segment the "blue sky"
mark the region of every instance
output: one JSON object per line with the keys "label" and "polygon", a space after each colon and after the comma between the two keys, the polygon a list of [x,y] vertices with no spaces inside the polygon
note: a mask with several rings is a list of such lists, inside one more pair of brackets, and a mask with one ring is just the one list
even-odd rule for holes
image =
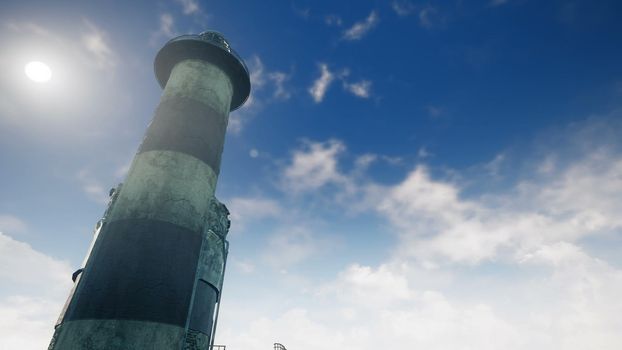
{"label": "blue sky", "polygon": [[[622,38],[621,3],[614,1],[361,1],[351,2],[287,1],[271,2],[173,0],[132,2],[4,1],[0,6],[0,190],[0,349],[40,349],[47,346],[53,325],[70,288],[70,273],[80,265],[90,243],[92,228],[105,210],[108,190],[122,181],[162,93],[151,69],[156,51],[172,36],[212,29],[222,32],[250,67],[253,92],[245,107],[231,113],[217,195],[232,211],[231,248],[216,342],[234,349],[269,349],[276,340],[292,350],[323,349],[425,348],[430,349],[616,349],[622,348],[622,259],[619,253],[622,243]],[[48,83],[32,83],[23,72],[29,61],[45,61],[53,71]]]}

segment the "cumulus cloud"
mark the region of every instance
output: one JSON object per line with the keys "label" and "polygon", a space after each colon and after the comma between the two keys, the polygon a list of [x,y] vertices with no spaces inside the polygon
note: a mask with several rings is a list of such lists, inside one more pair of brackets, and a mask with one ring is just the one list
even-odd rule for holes
{"label": "cumulus cloud", "polygon": [[308,91],[311,96],[316,103],[322,102],[327,91],[330,86],[335,78],[333,73],[328,69],[328,65],[324,63],[319,64],[320,71],[320,75],[314,82]]}
{"label": "cumulus cloud", "polygon": [[[35,250],[29,245],[23,242],[16,240],[5,234],[0,233],[0,274],[0,278],[10,286],[15,286],[16,288],[35,289],[42,286],[46,286],[45,292],[65,291],[70,282],[70,277],[72,271],[67,262],[59,261],[42,253]],[[42,268],[45,273],[42,273]]]}
{"label": "cumulus cloud", "polygon": [[289,347],[306,350],[315,349],[327,343],[342,349],[365,349],[415,347],[430,349],[552,349],[616,349],[622,342],[619,332],[622,326],[617,317],[622,308],[617,301],[619,293],[622,289],[622,272],[588,255],[579,248],[562,244],[542,248],[527,264],[544,269],[535,274],[527,274],[502,280],[478,277],[468,270],[461,272],[467,275],[463,278],[452,277],[441,285],[431,288],[424,286],[433,274],[443,274],[437,270],[427,276],[405,261],[382,264],[377,267],[355,264],[346,267],[331,281],[317,287],[312,297],[304,298],[307,306],[290,308],[250,322],[243,327],[232,329],[226,322],[219,336],[229,345],[254,350],[263,348],[266,342],[277,340]]}
{"label": "cumulus cloud", "polygon": [[357,22],[351,27],[343,32],[342,38],[345,40],[359,40],[363,38],[366,34],[378,24],[379,20],[378,15],[376,11],[372,11],[366,19],[362,21]]}
{"label": "cumulus cloud", "polygon": [[477,263],[483,260],[494,260],[502,253],[519,259],[543,244],[551,244],[555,242],[574,242],[583,237],[622,227],[622,221],[612,214],[622,208],[622,202],[615,193],[622,193],[622,158],[599,154],[592,154],[556,172],[556,176],[542,181],[523,181],[506,193],[479,199],[468,199],[461,196],[461,188],[457,184],[432,178],[425,166],[416,167],[400,184],[383,190],[387,194],[377,207],[400,230],[404,244],[401,248],[409,255],[420,257],[434,257],[459,262]]}
{"label": "cumulus cloud", "polygon": [[[622,155],[611,146],[582,145],[570,161],[551,163],[555,153],[544,155],[532,171],[514,185],[493,193],[484,193],[477,197],[464,195],[464,185],[458,182],[432,176],[430,168],[421,164],[414,167],[400,183],[389,185],[377,183],[360,174],[375,158],[358,157],[353,171],[345,171],[339,160],[346,148],[342,141],[330,140],[325,142],[305,142],[304,147],[293,152],[291,162],[284,168],[282,177],[284,188],[295,193],[315,191],[331,184],[335,198],[351,198],[342,203],[366,203],[368,208],[383,216],[395,227],[401,242],[398,251],[405,257],[415,257],[422,261],[477,265],[485,262],[504,261],[520,261],[540,247],[561,242],[576,244],[581,239],[622,229],[622,221],[617,214],[622,208]],[[507,161],[504,153],[499,153],[492,161],[481,166],[488,177],[498,177]],[[583,140],[587,136],[605,138],[599,128],[593,128],[590,133],[580,132],[568,138]]]}
{"label": "cumulus cloud", "polygon": [[[315,349],[326,343],[345,349],[401,348],[405,346],[435,349],[616,349],[622,345],[619,295],[622,291],[622,270],[586,247],[585,238],[606,240],[622,231],[622,223],[618,214],[622,208],[622,156],[615,131],[609,140],[604,131],[588,123],[584,130],[565,137],[582,143],[576,147],[558,143],[556,148],[529,160],[530,171],[521,173],[518,180],[502,189],[474,194],[466,191],[469,181],[462,176],[438,176],[430,166],[418,164],[400,180],[392,184],[382,184],[344,169],[345,145],[337,140],[309,143],[292,153],[291,163],[282,172],[299,181],[304,189],[318,193],[320,188],[329,185],[352,196],[347,207],[358,199],[367,201],[367,212],[386,218],[396,236],[393,254],[377,264],[351,262],[330,280],[318,281],[311,290],[296,296],[299,306],[280,309],[232,328],[230,323],[223,323],[222,339],[232,346],[259,349],[275,339],[290,348]],[[513,159],[500,152],[493,160],[479,167],[486,178],[498,176]],[[380,157],[366,154],[355,157],[352,167],[363,171]],[[292,235],[292,251],[300,251],[303,257],[313,250],[313,244],[297,246],[309,237]],[[318,344],[307,332],[322,336],[322,344]],[[595,137],[605,141],[595,143],[584,142]],[[315,175],[307,179],[301,176],[304,172]],[[280,238],[284,248],[290,241]]]}
{"label": "cumulus cloud", "polygon": [[21,349],[30,350],[46,348],[53,332],[53,327],[71,287],[71,277],[72,269],[67,262],[58,260],[33,249],[30,245],[16,240],[0,232],[0,277],[3,282],[3,289],[0,293],[0,349]]}
{"label": "cumulus cloud", "polygon": [[317,142],[305,141],[302,149],[297,150],[293,152],[291,163],[284,170],[282,179],[284,187],[296,192],[300,192],[318,189],[328,184],[344,184],[349,180],[338,170],[338,156],[345,151],[345,145],[340,141],[334,140],[330,140],[325,142]]}

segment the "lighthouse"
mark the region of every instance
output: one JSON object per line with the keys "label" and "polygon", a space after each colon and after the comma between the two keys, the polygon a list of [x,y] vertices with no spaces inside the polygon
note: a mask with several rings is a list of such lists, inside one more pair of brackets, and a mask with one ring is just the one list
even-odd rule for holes
{"label": "lighthouse", "polygon": [[93,242],[82,267],[73,274],[74,286],[57,323],[49,350],[159,349],[207,349],[212,342],[222,288],[228,248],[226,237],[229,227],[228,211],[215,195],[229,113],[244,104],[250,93],[249,73],[244,63],[220,32],[209,31],[196,35],[184,35],[171,40],[157,53],[154,65],[156,78],[163,89],[161,99],[124,182],[111,192],[111,199],[105,214],[96,227]]}

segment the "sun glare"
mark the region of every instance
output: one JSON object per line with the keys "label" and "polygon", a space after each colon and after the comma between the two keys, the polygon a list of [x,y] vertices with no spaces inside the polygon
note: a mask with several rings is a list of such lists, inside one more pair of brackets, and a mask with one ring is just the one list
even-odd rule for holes
{"label": "sun glare", "polygon": [[52,72],[49,66],[42,62],[36,61],[27,63],[24,70],[27,77],[33,81],[38,83],[42,83],[47,82],[51,79]]}

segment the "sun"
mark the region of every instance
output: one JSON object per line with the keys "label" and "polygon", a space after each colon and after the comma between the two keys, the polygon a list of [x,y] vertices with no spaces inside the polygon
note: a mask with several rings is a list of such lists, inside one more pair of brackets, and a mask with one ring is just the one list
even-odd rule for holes
{"label": "sun", "polygon": [[42,62],[38,61],[33,61],[26,64],[24,70],[27,77],[33,81],[39,83],[43,83],[47,82],[51,79],[52,75],[52,71],[48,65]]}

